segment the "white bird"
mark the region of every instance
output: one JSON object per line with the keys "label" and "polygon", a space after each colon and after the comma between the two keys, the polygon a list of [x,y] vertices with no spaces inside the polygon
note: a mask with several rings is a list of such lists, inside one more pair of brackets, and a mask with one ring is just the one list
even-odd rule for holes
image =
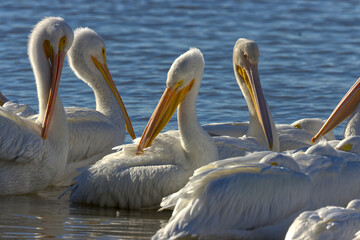
{"label": "white bird", "polygon": [[54,185],[63,185],[68,186],[73,182],[73,178],[78,174],[77,169],[81,167],[88,166],[94,163],[95,161],[112,152],[112,148],[124,143],[126,130],[127,129],[131,137],[135,140],[135,134],[130,119],[107,66],[106,55],[106,49],[104,41],[96,32],[88,28],[77,28],[74,32],[74,41],[68,55],[68,62],[75,75],[86,83],[93,89],[96,101],[96,110],[87,108],[71,107],[66,107],[65,109],[69,127],[69,150],[67,164],[64,173],[57,181]]}
{"label": "white bird", "polygon": [[188,236],[216,239],[281,239],[286,233],[287,227],[299,213],[310,208],[311,181],[309,177],[299,171],[299,167],[291,157],[279,153],[257,152],[243,157],[232,158],[211,163],[196,170],[187,185],[179,191],[163,199],[161,204],[163,208],[175,207],[169,222],[155,234],[152,239],[175,239]]}
{"label": "white bird", "polygon": [[[204,58],[198,49],[193,48],[183,54],[174,61],[168,73],[166,89],[146,127],[138,146],[134,144],[124,145],[121,151],[106,156],[84,171],[76,178],[77,182],[72,188],[72,192],[70,196],[70,201],[75,202],[96,204],[102,206],[114,206],[133,209],[138,208],[158,206],[162,198],[178,190],[185,185],[195,169],[210,162],[218,160],[218,155],[216,147],[210,136],[201,128],[196,115],[196,102],[204,68]],[[168,131],[156,137],[170,119],[175,111],[178,105],[178,123],[179,131]]]}
{"label": "white bird", "polygon": [[247,128],[246,136],[240,136],[230,137],[225,135],[223,136],[214,136],[213,138],[217,145],[219,152],[219,159],[245,155],[248,152],[261,151],[268,150],[279,151],[279,140],[271,114],[262,90],[258,70],[258,64],[259,50],[257,45],[254,41],[242,38],[240,38],[236,43],[233,50],[233,67],[235,76],[238,84],[243,94],[248,106],[250,118],[250,122]]}
{"label": "white bird", "polygon": [[40,21],[34,28],[29,38],[28,53],[36,81],[39,103],[39,117],[35,122],[18,116],[0,108],[0,135],[1,147],[0,156],[0,195],[28,193],[39,190],[51,184],[53,180],[65,168],[68,150],[68,128],[62,103],[57,93],[64,60],[65,56],[73,41],[73,34],[72,30],[61,17],[47,17]]}
{"label": "white bird", "polygon": [[314,211],[307,211],[300,214],[291,225],[286,235],[285,240],[307,239],[310,240],[327,240],[350,239],[355,239],[356,235],[360,233],[360,199],[350,201],[346,208],[343,207],[329,206],[318,209]]}

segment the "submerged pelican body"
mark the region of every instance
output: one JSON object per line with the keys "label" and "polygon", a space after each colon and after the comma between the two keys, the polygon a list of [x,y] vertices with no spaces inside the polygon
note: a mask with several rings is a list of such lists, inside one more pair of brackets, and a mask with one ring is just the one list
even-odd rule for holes
{"label": "submerged pelican body", "polygon": [[29,38],[29,47],[28,53],[35,77],[37,88],[39,103],[39,114],[36,121],[32,121],[18,116],[0,107],[1,128],[0,135],[1,146],[0,157],[0,194],[16,194],[27,193],[39,190],[51,184],[54,179],[65,169],[68,149],[68,128],[62,103],[57,93],[64,60],[65,56],[73,41],[73,34],[72,30],[61,17],[48,17],[39,22],[34,28]]}
{"label": "submerged pelican body", "polygon": [[[138,146],[134,144],[124,145],[121,151],[108,155],[83,172],[76,178],[77,182],[72,189],[70,201],[95,204],[102,206],[116,206],[122,208],[138,208],[158,206],[163,197],[176,191],[185,185],[195,169],[210,162],[218,160],[218,156],[216,147],[210,136],[199,125],[196,114],[196,102],[204,68],[204,59],[199,49],[190,49],[174,61],[168,73],[166,89],[146,127]],[[172,116],[177,108],[179,131],[168,131],[157,136]]]}

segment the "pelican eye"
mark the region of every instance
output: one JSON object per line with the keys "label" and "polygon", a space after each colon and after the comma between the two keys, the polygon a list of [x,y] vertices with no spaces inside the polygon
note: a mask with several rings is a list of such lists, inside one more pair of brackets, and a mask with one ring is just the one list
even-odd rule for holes
{"label": "pelican eye", "polygon": [[244,53],[244,58],[247,59],[248,59],[248,55],[245,51]]}
{"label": "pelican eye", "polygon": [[175,88],[176,89],[180,87],[181,85],[182,87],[183,81],[184,80],[180,80],[180,81],[176,83]]}
{"label": "pelican eye", "polygon": [[269,165],[278,166],[278,163],[277,162],[273,162]]}
{"label": "pelican eye", "polygon": [[59,50],[63,50],[65,48],[67,41],[67,39],[65,35],[64,36],[60,38],[59,43]]}
{"label": "pelican eye", "polygon": [[106,64],[106,53],[105,48],[102,48],[102,55],[104,63]]}
{"label": "pelican eye", "polygon": [[302,129],[301,125],[299,124],[294,125],[295,128]]}

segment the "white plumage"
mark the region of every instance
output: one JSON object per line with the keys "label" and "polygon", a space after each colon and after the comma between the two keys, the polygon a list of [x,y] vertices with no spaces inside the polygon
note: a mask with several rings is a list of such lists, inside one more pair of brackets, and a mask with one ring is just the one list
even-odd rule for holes
{"label": "white plumage", "polygon": [[285,240],[301,240],[305,239],[310,240],[321,240],[358,239],[360,232],[360,200],[356,199],[349,203],[346,208],[342,207],[330,206],[324,207],[314,211],[307,211],[300,214],[291,225],[286,235]]}
{"label": "white plumage", "polygon": [[0,139],[1,143],[0,160],[0,194],[16,194],[32,192],[39,190],[51,184],[54,179],[61,173],[65,167],[68,150],[68,128],[63,106],[60,99],[57,94],[64,58],[73,41],[73,33],[71,29],[62,18],[48,17],[39,22],[34,28],[29,38],[28,54],[36,80],[39,103],[39,117],[35,122],[18,116],[5,110],[4,108],[0,108]]}
{"label": "white plumage", "polygon": [[290,154],[271,153],[264,151],[251,154],[241,157],[227,159],[215,162],[197,169],[187,185],[177,192],[163,199],[161,206],[166,209],[175,207],[171,218],[166,226],[159,230],[153,239],[167,239],[190,235],[205,237],[221,237],[253,239],[280,239],[284,237],[288,228],[294,219],[303,211],[330,205],[344,206],[348,201],[357,197],[360,191],[360,180],[357,176],[360,172],[360,158],[358,154],[337,151],[324,141],[311,147],[305,152],[300,151]]}
{"label": "white plumage", "polygon": [[2,106],[6,111],[11,112],[17,115],[25,118],[36,114],[35,110],[32,109],[29,105],[25,104],[18,104],[20,103],[9,101],[0,91],[0,106]]}
{"label": "white plumage", "polygon": [[[210,136],[199,125],[196,115],[196,101],[202,77],[204,66],[203,56],[198,49],[191,49],[175,60],[168,73],[167,87],[145,130],[138,146],[134,144],[124,145],[122,150],[106,156],[88,169],[84,171],[76,178],[77,182],[72,189],[70,201],[96,204],[103,206],[116,206],[122,208],[137,208],[157,206],[163,197],[176,191],[184,186],[196,168],[218,159],[217,149]],[[178,119],[179,131],[170,131],[156,136],[171,118],[178,105]]]}
{"label": "white plumage", "polygon": [[173,239],[190,235],[205,237],[220,237],[224,239],[230,238],[259,239],[278,239],[286,233],[286,226],[289,226],[298,213],[309,208],[309,200],[311,192],[311,182],[308,176],[298,171],[299,167],[292,158],[278,153],[258,152],[244,157],[232,158],[215,162],[197,169],[187,185],[179,191],[163,199],[161,206],[165,208],[172,207],[176,203],[172,216],[167,225],[157,232],[153,239]]}

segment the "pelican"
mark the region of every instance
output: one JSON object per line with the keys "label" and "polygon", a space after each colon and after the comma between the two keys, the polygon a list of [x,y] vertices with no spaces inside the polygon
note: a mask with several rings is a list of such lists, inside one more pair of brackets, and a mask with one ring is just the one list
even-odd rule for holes
{"label": "pelican", "polygon": [[39,103],[39,114],[38,118],[35,122],[18,116],[1,108],[0,109],[1,138],[0,167],[0,195],[13,194],[19,194],[33,192],[41,189],[51,184],[52,180],[65,168],[68,150],[68,128],[64,110],[61,100],[57,93],[64,60],[65,56],[73,41],[73,31],[61,17],[47,17],[40,21],[34,28],[29,38],[28,53],[36,81]]}
{"label": "pelican", "polygon": [[284,240],[309,239],[315,240],[320,239],[360,239],[360,200],[358,199],[350,201],[346,208],[334,206],[329,206],[318,209],[314,211],[307,211],[300,214],[291,225]]}
{"label": "pelican", "polygon": [[[124,145],[120,151],[106,156],[84,171],[76,178],[77,182],[71,189],[70,201],[74,202],[94,204],[98,205],[133,209],[140,208],[158,206],[162,198],[178,190],[185,185],[195,169],[210,162],[218,160],[216,145],[208,134],[201,128],[196,115],[196,102],[204,68],[204,59],[199,49],[192,48],[177,58],[172,65],[167,76],[166,89],[146,127],[138,145],[134,144]],[[155,139],[177,109],[179,131],[169,131],[161,134]]]}
{"label": "pelican", "polygon": [[104,41],[96,32],[88,28],[77,28],[74,32],[74,41],[68,55],[68,62],[75,75],[86,83],[93,89],[96,100],[96,110],[87,108],[71,107],[66,107],[65,109],[69,127],[69,150],[66,168],[63,175],[58,179],[55,185],[62,185],[69,186],[74,178],[78,173],[75,169],[90,165],[99,159],[111,152],[113,147],[120,145],[124,143],[126,128],[130,136],[135,140],[135,134],[129,117],[123,102],[112,79],[111,75],[107,66],[106,55],[106,49]]}
{"label": "pelican", "polygon": [[[243,156],[248,152],[272,150],[275,151],[279,151],[279,140],[273,120],[267,103],[262,91],[260,80],[258,73],[258,64],[259,50],[257,45],[254,41],[240,37],[234,45],[233,54],[233,67],[235,76],[238,84],[243,94],[248,106],[250,118],[250,122],[247,127],[247,131],[246,136],[240,136],[230,137],[225,135],[223,136],[212,136],[217,145],[219,153],[219,159],[223,159],[238,156]],[[208,132],[210,131],[205,128]]]}
{"label": "pelican", "polygon": [[263,152],[252,153],[246,156],[217,161],[197,169],[186,186],[177,192],[163,199],[161,205],[163,209],[175,207],[169,222],[154,235],[152,239],[176,239],[188,236],[209,238],[240,239],[281,239],[286,233],[287,228],[299,213],[310,208],[311,180],[307,175],[300,172],[297,163],[289,156],[279,153]]}

